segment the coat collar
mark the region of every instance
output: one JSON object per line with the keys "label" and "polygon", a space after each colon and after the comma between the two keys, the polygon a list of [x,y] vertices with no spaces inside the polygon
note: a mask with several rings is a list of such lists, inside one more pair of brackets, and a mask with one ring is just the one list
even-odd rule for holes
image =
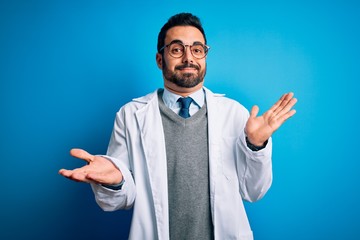
{"label": "coat collar", "polygon": [[[132,99],[135,102],[146,104],[147,104],[155,99],[157,99],[157,94],[159,90],[161,90],[162,89],[158,89],[153,92],[141,97]],[[213,93],[212,91],[205,87],[203,87],[205,91],[206,99],[211,101],[210,99],[213,97],[221,97],[225,96],[225,94]]]}

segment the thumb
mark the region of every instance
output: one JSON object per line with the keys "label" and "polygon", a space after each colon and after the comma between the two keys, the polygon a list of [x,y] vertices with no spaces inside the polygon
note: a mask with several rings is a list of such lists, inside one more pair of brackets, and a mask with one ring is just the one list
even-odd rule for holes
{"label": "thumb", "polygon": [[255,118],[257,115],[259,111],[259,107],[256,105],[254,105],[251,110],[250,114],[250,118]]}
{"label": "thumb", "polygon": [[73,148],[75,149],[71,149],[70,154],[74,157],[85,160],[85,161],[89,163],[93,161],[95,157],[95,156],[90,154],[86,151],[81,149],[79,149]]}

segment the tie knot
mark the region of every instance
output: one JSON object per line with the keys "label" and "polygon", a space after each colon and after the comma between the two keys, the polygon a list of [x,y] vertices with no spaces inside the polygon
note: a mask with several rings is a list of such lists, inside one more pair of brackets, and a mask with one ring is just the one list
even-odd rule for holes
{"label": "tie knot", "polygon": [[182,108],[188,109],[190,105],[193,100],[191,97],[188,97],[184,98],[182,97],[178,99],[178,101],[181,105],[181,109]]}

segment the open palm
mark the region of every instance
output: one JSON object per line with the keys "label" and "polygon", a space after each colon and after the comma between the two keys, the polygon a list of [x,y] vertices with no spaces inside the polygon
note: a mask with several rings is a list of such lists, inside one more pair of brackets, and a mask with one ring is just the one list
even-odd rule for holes
{"label": "open palm", "polygon": [[270,138],[273,133],[289,118],[297,112],[291,108],[297,103],[297,99],[293,97],[295,95],[292,92],[285,94],[267,111],[261,116],[257,116],[259,110],[259,106],[255,106],[251,109],[250,116],[248,120],[245,128],[245,132],[247,136],[249,141],[253,144],[257,146],[262,146],[266,140]]}
{"label": "open palm", "polygon": [[85,182],[90,183],[90,182],[103,184],[108,185],[112,185],[120,183],[122,179],[122,175],[119,169],[110,161],[102,157],[89,154],[89,153],[84,150],[80,149],[72,149],[70,152],[72,156],[86,161],[88,164],[82,167],[71,170],[62,169],[58,172],[63,176],[75,181],[81,182]]}

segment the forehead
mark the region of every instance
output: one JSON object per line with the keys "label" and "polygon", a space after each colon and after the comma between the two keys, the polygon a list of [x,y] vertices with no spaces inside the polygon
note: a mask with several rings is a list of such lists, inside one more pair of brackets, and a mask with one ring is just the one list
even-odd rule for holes
{"label": "forehead", "polygon": [[165,44],[167,44],[174,40],[179,40],[186,44],[191,44],[195,42],[200,42],[205,44],[205,40],[201,32],[196,28],[192,26],[176,26],[169,29],[166,34],[165,40]]}

